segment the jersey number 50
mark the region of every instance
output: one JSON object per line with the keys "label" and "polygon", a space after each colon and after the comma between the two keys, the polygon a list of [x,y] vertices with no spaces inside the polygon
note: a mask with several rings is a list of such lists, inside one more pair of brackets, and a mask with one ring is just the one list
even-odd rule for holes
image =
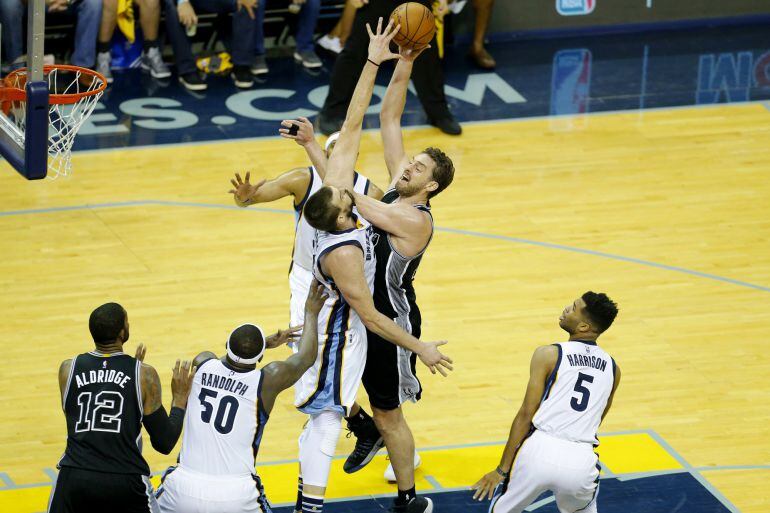
{"label": "jersey number 50", "polygon": [[[213,424],[215,429],[222,434],[226,434],[232,431],[239,404],[238,400],[234,397],[229,395],[224,395],[218,402],[217,412]],[[214,410],[214,406],[207,400],[216,398],[219,395],[217,391],[205,388],[202,388],[198,398],[201,402],[203,409],[201,412],[201,420],[205,423],[210,423]]]}

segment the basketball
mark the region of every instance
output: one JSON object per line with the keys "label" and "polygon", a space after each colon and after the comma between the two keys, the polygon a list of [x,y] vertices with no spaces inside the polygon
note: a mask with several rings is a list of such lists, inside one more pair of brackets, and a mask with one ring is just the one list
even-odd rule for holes
{"label": "basketball", "polygon": [[401,47],[411,49],[421,49],[430,43],[434,36],[436,30],[434,16],[430,9],[419,3],[415,2],[408,2],[398,6],[391,14],[390,19],[396,24],[400,24],[400,29],[393,39],[394,42]]}

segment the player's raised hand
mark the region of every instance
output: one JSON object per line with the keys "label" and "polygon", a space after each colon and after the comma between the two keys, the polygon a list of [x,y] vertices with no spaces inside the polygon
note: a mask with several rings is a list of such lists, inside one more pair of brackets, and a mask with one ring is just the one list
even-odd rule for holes
{"label": "player's raised hand", "polygon": [[229,180],[234,188],[228,191],[229,193],[234,195],[234,198],[237,205],[243,207],[247,206],[252,203],[259,189],[266,181],[265,178],[254,184],[250,184],[250,172],[246,172],[245,179],[242,179],[239,173],[235,173],[235,178]]}
{"label": "player's raised hand", "polygon": [[178,406],[185,405],[189,394],[197,367],[192,366],[192,362],[187,360],[180,362],[178,358],[172,372],[172,394],[174,398],[174,404]]}
{"label": "player's raised hand", "polygon": [[305,311],[306,315],[311,314],[309,315],[317,316],[325,303],[328,297],[323,286],[322,286],[315,278],[311,284],[305,306]]}
{"label": "player's raised hand", "polygon": [[377,65],[386,60],[395,59],[400,59],[399,55],[390,51],[390,44],[393,38],[398,32],[400,28],[400,24],[395,25],[391,19],[383,31],[382,29],[383,19],[379,17],[376,32],[372,31],[371,26],[367,23],[366,27],[370,38],[368,53],[368,59],[373,63]]}
{"label": "player's raised hand", "polygon": [[403,47],[399,47],[399,52],[402,61],[413,63],[419,56],[424,51],[431,47],[431,45],[427,45],[419,49]]}
{"label": "player's raised hand", "polygon": [[[285,128],[278,129],[281,137],[294,140],[298,144],[303,147],[313,142],[315,137],[313,125],[306,117],[299,117],[295,120],[283,120],[280,125]],[[297,125],[298,128],[296,134],[292,134],[290,130],[293,125]]]}
{"label": "player's raised hand", "polygon": [[273,349],[285,344],[295,342],[299,340],[304,325],[298,325],[300,326],[291,327],[285,330],[278,330],[275,334],[268,336],[265,342],[267,349]]}
{"label": "player's raised hand", "polygon": [[503,476],[496,471],[498,470],[493,470],[485,475],[470,488],[475,491],[472,499],[481,501],[486,499],[490,499],[493,497],[495,488],[503,481]]}
{"label": "player's raised hand", "polygon": [[146,346],[142,343],[140,343],[137,347],[136,351],[135,356],[136,359],[143,362],[146,352]]}
{"label": "player's raised hand", "polygon": [[447,341],[440,341],[438,342],[424,342],[422,349],[418,354],[420,359],[430,370],[434,374],[438,372],[445,377],[447,376],[447,371],[453,370],[452,363],[452,359],[447,356],[442,354],[437,347],[447,344]]}

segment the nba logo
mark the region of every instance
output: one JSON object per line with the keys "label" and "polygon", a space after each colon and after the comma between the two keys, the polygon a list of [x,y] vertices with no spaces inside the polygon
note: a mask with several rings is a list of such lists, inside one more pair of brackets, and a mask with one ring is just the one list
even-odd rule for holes
{"label": "nba logo", "polygon": [[550,111],[552,115],[579,114],[585,113],[589,111],[592,55],[589,49],[568,49],[558,51],[553,59],[551,97],[551,107]]}
{"label": "nba logo", "polygon": [[556,0],[556,8],[558,13],[563,16],[584,15],[590,14],[594,9],[596,4],[596,0]]}

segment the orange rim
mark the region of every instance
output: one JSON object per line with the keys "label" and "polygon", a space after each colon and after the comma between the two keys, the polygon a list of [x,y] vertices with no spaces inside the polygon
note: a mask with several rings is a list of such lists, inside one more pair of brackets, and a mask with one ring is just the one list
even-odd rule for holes
{"label": "orange rim", "polygon": [[[91,69],[69,65],[47,65],[42,68],[46,78],[50,72],[56,69],[76,73],[80,73],[100,82],[99,86],[91,90],[77,93],[61,94],[49,94],[49,104],[74,104],[84,98],[99,94],[105,90],[107,85],[107,81],[103,75]],[[21,68],[10,73],[5,77],[4,82],[5,88],[0,91],[0,97],[5,101],[22,101],[26,100],[26,90],[23,88],[26,83],[26,76],[27,68]],[[21,86],[11,84],[20,84]]]}

